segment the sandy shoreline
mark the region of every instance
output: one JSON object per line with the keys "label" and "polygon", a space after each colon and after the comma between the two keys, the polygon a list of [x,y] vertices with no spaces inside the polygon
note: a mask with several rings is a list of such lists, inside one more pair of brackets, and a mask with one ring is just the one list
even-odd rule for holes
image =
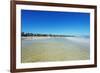
{"label": "sandy shoreline", "polygon": [[24,40],[34,40],[43,39],[54,38],[65,38],[63,37],[48,37],[50,36],[46,37],[40,37],[34,36],[32,37],[21,37],[23,41]]}
{"label": "sandy shoreline", "polygon": [[37,40],[44,39],[57,38],[63,38],[74,42],[75,40],[75,42],[84,43],[89,43],[90,41],[90,39],[88,37],[87,39],[82,37],[48,37],[50,36],[46,37],[41,37],[34,36],[30,37],[21,37],[23,41],[24,40]]}

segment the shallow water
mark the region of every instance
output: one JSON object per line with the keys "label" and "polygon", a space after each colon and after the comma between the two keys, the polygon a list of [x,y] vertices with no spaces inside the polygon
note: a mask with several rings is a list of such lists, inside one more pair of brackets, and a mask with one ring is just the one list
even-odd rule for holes
{"label": "shallow water", "polygon": [[62,38],[50,38],[46,39],[30,40],[22,40],[22,45],[21,58],[21,62],[25,63],[34,62],[38,62],[53,61],[60,61],[75,60],[86,60],[90,58],[90,43],[89,38],[79,37],[68,37],[64,38],[60,37]]}

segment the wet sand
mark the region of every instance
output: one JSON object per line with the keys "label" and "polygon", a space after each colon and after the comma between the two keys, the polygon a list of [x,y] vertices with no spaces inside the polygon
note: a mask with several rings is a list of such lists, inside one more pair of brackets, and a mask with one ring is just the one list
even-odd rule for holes
{"label": "wet sand", "polygon": [[59,38],[52,38],[40,39],[22,40],[22,44],[21,55],[21,62],[24,63],[38,62],[42,62],[57,61],[61,61],[76,60],[88,60],[90,57],[90,45],[89,38],[82,38],[76,37],[78,38],[72,37],[61,38],[63,37]]}

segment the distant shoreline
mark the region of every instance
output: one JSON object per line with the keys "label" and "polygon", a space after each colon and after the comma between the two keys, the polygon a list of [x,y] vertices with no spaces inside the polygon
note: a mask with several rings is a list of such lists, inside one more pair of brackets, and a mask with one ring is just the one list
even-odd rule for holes
{"label": "distant shoreline", "polygon": [[45,37],[41,36],[43,37],[38,36],[40,37],[36,36],[29,36],[27,37],[21,37],[23,41],[24,40],[32,40],[43,39],[47,39],[52,37]]}
{"label": "distant shoreline", "polygon": [[[22,40],[39,40],[39,39],[49,39],[49,38],[65,38],[65,39],[73,39],[74,40],[76,39],[79,38],[79,36],[77,37],[75,36],[74,37],[72,36],[72,37],[71,36],[67,36],[67,37],[60,37],[60,36],[53,37],[53,36],[51,37],[51,36],[23,36],[21,37]],[[81,38],[81,37],[80,37]],[[82,38],[83,38],[83,37]],[[86,37],[85,37],[86,38]],[[84,40],[84,39],[83,40]]]}
{"label": "distant shoreline", "polygon": [[21,37],[23,41],[24,40],[33,40],[42,39],[55,38],[66,38],[64,37],[56,37],[44,36],[28,36],[26,37]]}

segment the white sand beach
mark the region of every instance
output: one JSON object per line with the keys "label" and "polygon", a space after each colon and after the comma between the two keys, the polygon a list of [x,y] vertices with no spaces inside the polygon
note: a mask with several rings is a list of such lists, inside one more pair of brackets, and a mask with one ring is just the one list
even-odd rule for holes
{"label": "white sand beach", "polygon": [[43,39],[47,39],[52,37],[40,37],[34,36],[32,37],[22,37],[22,39],[27,40],[34,40]]}

